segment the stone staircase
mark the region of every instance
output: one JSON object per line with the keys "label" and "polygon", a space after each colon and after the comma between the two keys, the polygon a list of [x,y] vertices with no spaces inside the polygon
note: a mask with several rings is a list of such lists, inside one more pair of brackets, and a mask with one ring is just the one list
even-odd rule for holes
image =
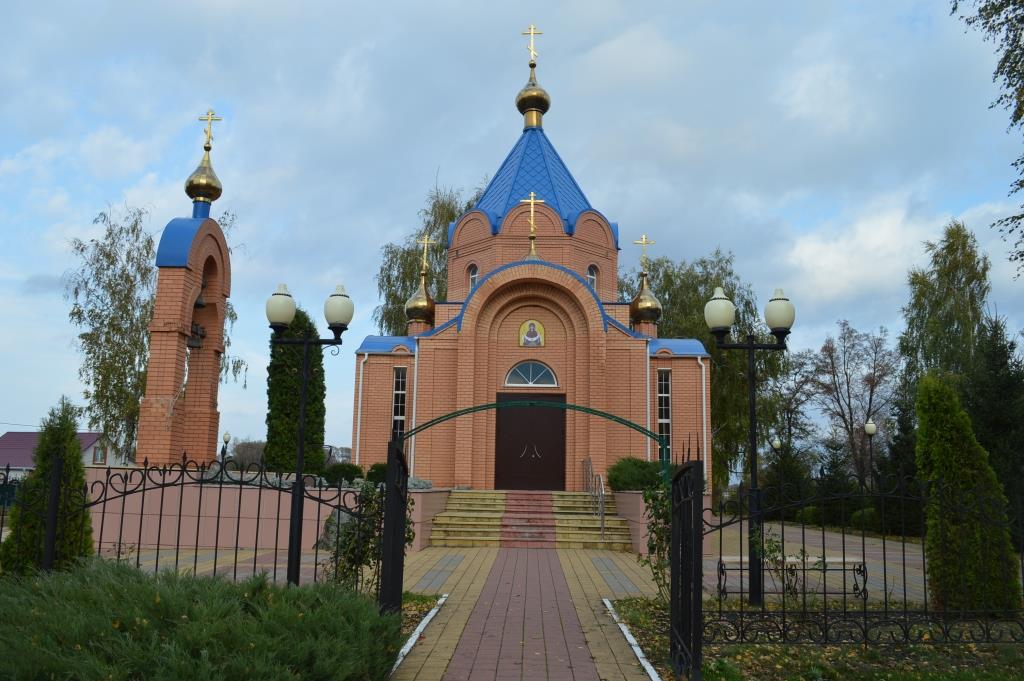
{"label": "stone staircase", "polygon": [[617,517],[614,496],[606,497],[604,538],[600,529],[600,518],[594,513],[592,500],[586,492],[493,491],[455,490],[449,494],[445,511],[434,516],[430,540],[432,546],[464,547],[469,546],[523,548],[594,548],[631,551],[631,538],[626,520]]}

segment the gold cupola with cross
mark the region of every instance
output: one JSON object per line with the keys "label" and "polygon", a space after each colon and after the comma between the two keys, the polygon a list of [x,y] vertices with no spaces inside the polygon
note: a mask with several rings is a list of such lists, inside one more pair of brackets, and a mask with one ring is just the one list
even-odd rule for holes
{"label": "gold cupola with cross", "polygon": [[634,241],[635,244],[640,245],[642,250],[641,259],[640,289],[630,303],[630,320],[635,330],[648,336],[656,336],[656,325],[660,321],[663,311],[662,305],[649,286],[648,280],[649,268],[649,259],[647,253],[647,247],[656,243],[644,233],[639,240]]}
{"label": "gold cupola with cross", "polygon": [[535,47],[535,36],[543,34],[532,24],[521,34],[529,37],[529,43],[527,48],[530,54],[530,59],[529,63],[530,73],[527,84],[520,90],[516,97],[516,107],[524,117],[524,128],[537,128],[542,127],[542,116],[550,109],[551,99],[547,91],[538,84],[536,76],[536,58],[538,54]]}
{"label": "gold cupola with cross", "polygon": [[185,185],[185,192],[195,202],[209,204],[218,199],[222,195],[223,187],[212,166],[210,155],[213,137],[212,130],[212,123],[223,120],[210,108],[206,114],[198,119],[206,122],[205,134],[204,153],[199,165],[187,179]]}
{"label": "gold cupola with cross", "polygon": [[433,328],[435,309],[435,303],[428,290],[426,280],[428,264],[428,247],[436,242],[430,239],[426,233],[416,242],[423,247],[422,255],[419,287],[407,301],[405,307],[406,316],[408,321],[410,336]]}

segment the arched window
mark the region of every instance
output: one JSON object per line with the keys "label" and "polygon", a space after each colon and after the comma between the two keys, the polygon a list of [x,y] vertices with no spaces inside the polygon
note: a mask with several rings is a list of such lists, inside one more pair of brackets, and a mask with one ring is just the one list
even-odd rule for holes
{"label": "arched window", "polygon": [[539,362],[531,361],[524,361],[514,366],[506,376],[505,385],[510,386],[557,386],[557,381],[551,369]]}
{"label": "arched window", "polygon": [[592,288],[596,290],[598,281],[598,269],[596,265],[592,264],[588,267],[587,274],[587,280],[589,284]]}
{"label": "arched window", "polygon": [[478,281],[478,269],[475,264],[471,264],[468,269],[469,287],[471,289],[475,287]]}

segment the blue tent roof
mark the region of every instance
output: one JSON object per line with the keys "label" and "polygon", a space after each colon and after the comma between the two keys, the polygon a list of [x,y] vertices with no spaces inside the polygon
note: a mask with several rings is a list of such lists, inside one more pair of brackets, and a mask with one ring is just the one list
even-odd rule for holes
{"label": "blue tent roof", "polygon": [[476,204],[475,208],[484,212],[492,219],[492,228],[497,229],[501,219],[532,191],[562,217],[566,231],[571,234],[577,217],[582,211],[592,209],[590,204],[541,127],[531,127],[524,130],[519,140],[508,155]]}

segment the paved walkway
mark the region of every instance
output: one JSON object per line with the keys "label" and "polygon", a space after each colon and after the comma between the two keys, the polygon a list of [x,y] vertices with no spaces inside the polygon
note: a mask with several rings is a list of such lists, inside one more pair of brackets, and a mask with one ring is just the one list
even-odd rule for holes
{"label": "paved walkway", "polygon": [[507,548],[498,549],[433,547],[407,556],[405,588],[424,593],[449,593],[449,599],[394,676],[396,680],[441,681],[515,680],[520,681],[641,681],[647,678],[614,622],[604,609],[601,599],[653,593],[650,581],[631,554],[610,551]]}

